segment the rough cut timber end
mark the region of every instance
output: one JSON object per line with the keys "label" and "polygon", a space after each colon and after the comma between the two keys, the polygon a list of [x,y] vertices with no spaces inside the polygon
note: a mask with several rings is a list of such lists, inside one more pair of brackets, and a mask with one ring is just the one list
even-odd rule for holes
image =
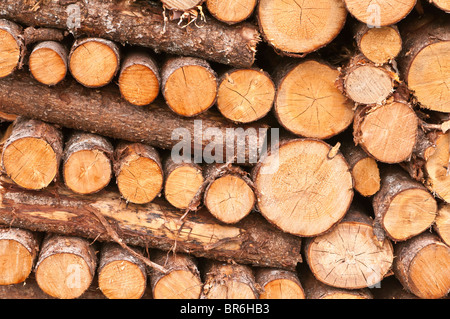
{"label": "rough cut timber end", "polygon": [[29,56],[28,62],[31,74],[39,82],[49,86],[58,84],[60,82],[64,79],[67,73],[67,49],[60,43],[53,41],[44,41],[35,46]]}
{"label": "rough cut timber end", "polygon": [[230,24],[235,24],[243,21],[250,17],[254,11],[257,4],[257,0],[238,0],[240,1],[232,0],[206,0],[206,5],[208,10],[214,18],[225,23]]}
{"label": "rough cut timber end", "polygon": [[434,229],[443,241],[445,243],[449,246],[450,246],[450,205],[446,204],[441,204],[438,210],[434,226]]}
{"label": "rough cut timber end", "polygon": [[1,44],[0,51],[0,78],[5,77],[14,72],[16,69],[21,67],[20,62],[24,53],[25,45],[21,36],[22,28],[18,25],[8,20],[0,19],[0,40]]}
{"label": "rough cut timber end", "polygon": [[259,268],[254,270],[256,283],[258,284],[262,291],[260,294],[259,299],[306,299],[305,293],[301,283],[296,272],[270,268]]}
{"label": "rough cut timber end", "polygon": [[200,5],[201,5],[204,0],[161,0],[161,1],[166,9],[172,10],[183,11],[187,11],[195,8]]}

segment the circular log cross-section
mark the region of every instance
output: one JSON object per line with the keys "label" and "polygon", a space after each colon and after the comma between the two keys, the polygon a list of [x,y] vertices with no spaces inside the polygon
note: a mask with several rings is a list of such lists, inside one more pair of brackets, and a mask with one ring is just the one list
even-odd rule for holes
{"label": "circular log cross-section", "polygon": [[251,69],[238,69],[226,73],[220,78],[217,99],[217,106],[222,115],[234,122],[241,123],[249,123],[260,119],[267,115],[272,108],[275,96],[275,87],[268,74],[261,70]]}
{"label": "circular log cross-section", "polygon": [[54,41],[44,41],[35,46],[30,54],[28,63],[32,76],[39,82],[46,85],[55,85],[63,80],[67,73],[67,49],[61,44]]}
{"label": "circular log cross-section", "polygon": [[161,73],[162,81],[162,92],[168,106],[176,113],[181,116],[190,117],[197,115],[206,111],[216,102],[217,94],[217,75],[206,60],[189,57],[178,57],[167,60],[162,67]]}
{"label": "circular log cross-section", "polygon": [[63,146],[61,131],[52,125],[41,121],[19,117],[14,123],[11,134],[6,141],[3,148],[2,159],[2,165],[5,172],[17,185],[27,189],[42,189],[48,186],[57,176],[59,169]]}
{"label": "circular log cross-section", "polygon": [[120,66],[120,59],[119,48],[114,42],[99,38],[85,38],[87,39],[77,40],[72,47],[69,56],[69,68],[72,75],[78,82],[87,87],[96,88],[104,86],[110,83],[118,71]]}
{"label": "circular log cross-section", "polygon": [[147,274],[145,266],[142,262],[118,245],[114,243],[105,243],[102,247],[97,271],[98,275],[98,285],[103,294],[109,299],[138,299],[143,296],[147,285]]}
{"label": "circular log cross-section", "polygon": [[396,257],[393,267],[394,274],[401,283],[405,289],[422,299],[437,299],[446,296],[450,290],[450,247],[441,242],[436,235],[429,233],[424,233],[420,235],[403,242],[396,245],[395,252]]}
{"label": "circular log cross-section", "polygon": [[303,288],[297,275],[295,272],[278,269],[264,268],[260,268],[255,271],[255,278],[257,285],[258,283],[262,290],[259,299],[305,299],[305,294]]}
{"label": "circular log cross-section", "polygon": [[309,266],[315,277],[320,281],[330,286],[339,288],[352,289],[358,289],[373,286],[380,283],[387,274],[392,265],[394,257],[393,247],[389,239],[386,239],[380,244],[375,240],[372,225],[373,221],[367,216],[360,212],[351,208],[345,219],[330,232],[326,234],[307,240],[305,247],[305,255]]}
{"label": "circular log cross-section", "polygon": [[127,56],[124,60],[122,64],[118,81],[119,88],[122,95],[127,101],[134,105],[141,106],[147,105],[154,101],[159,94],[160,84],[160,77],[158,68],[156,63],[150,55],[143,53],[134,53]]}
{"label": "circular log cross-section", "polygon": [[194,8],[202,3],[205,0],[161,0],[161,1],[166,9],[172,10],[183,11],[187,11]]}
{"label": "circular log cross-section", "polygon": [[450,205],[446,204],[442,204],[439,208],[436,218],[434,226],[434,229],[443,241],[445,243],[449,246],[450,246]]}
{"label": "circular log cross-section", "polygon": [[12,73],[18,68],[25,45],[23,40],[21,36],[22,28],[18,25],[14,23],[4,19],[0,19],[0,44],[1,42],[0,51],[0,78],[6,77]]}
{"label": "circular log cross-section", "polygon": [[206,0],[206,5],[208,10],[214,18],[225,23],[230,24],[235,24],[241,22],[245,20],[251,16],[257,4],[257,0]]}
{"label": "circular log cross-section", "polygon": [[447,13],[450,13],[450,1],[448,0],[430,0],[430,2],[436,6],[438,8],[442,10]]}
{"label": "circular log cross-section", "polygon": [[336,87],[335,83],[339,75],[339,71],[319,62],[313,61],[308,61],[299,64],[289,70],[285,76],[279,81],[275,105],[275,113],[280,124],[293,133],[301,136],[322,139],[326,139],[336,135],[344,130],[352,123],[354,114],[353,107],[354,103],[343,95]]}
{"label": "circular log cross-section", "polygon": [[347,15],[347,11],[342,1],[336,0],[327,0],[323,1],[307,0],[301,2],[293,0],[263,0],[259,2],[257,13],[258,20],[261,32],[266,41],[277,50],[288,55],[303,55],[317,50],[331,42],[340,32],[344,26]]}
{"label": "circular log cross-section", "polygon": [[355,141],[369,154],[377,160],[381,162],[390,164],[403,162],[409,159],[414,149],[417,140],[419,120],[414,110],[410,105],[400,102],[388,102],[387,104],[377,107],[362,107],[356,111],[353,132]]}
{"label": "circular log cross-section", "polygon": [[371,26],[378,27],[386,26],[394,24],[405,18],[409,14],[416,4],[417,0],[408,0],[404,1],[400,0],[378,0],[374,1],[370,0],[344,0],[347,8],[352,15],[361,22]]}
{"label": "circular log cross-section", "polygon": [[372,62],[380,65],[389,62],[398,56],[402,48],[402,40],[398,28],[395,26],[388,26],[377,28],[369,28],[363,24],[356,34],[356,39],[359,50],[366,58]]}
{"label": "circular log cross-section", "polygon": [[0,285],[10,285],[24,282],[30,274],[33,268],[36,257],[38,253],[40,243],[37,234],[28,230],[16,228],[0,227]]}
{"label": "circular log cross-section", "polygon": [[353,199],[353,180],[347,163],[342,154],[338,153],[331,157],[332,147],[323,141],[311,139],[296,139],[283,142],[277,151],[271,152],[256,165],[252,173],[258,199],[257,204],[259,210],[265,218],[282,230],[295,235],[307,237],[317,236],[327,231],[344,217]]}

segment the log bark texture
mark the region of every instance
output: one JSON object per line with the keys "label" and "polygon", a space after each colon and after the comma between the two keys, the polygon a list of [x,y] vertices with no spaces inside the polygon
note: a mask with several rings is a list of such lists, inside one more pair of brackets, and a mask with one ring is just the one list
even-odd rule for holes
{"label": "log bark texture", "polygon": [[108,39],[120,43],[148,47],[156,50],[178,55],[194,56],[221,63],[242,67],[248,67],[252,65],[255,58],[256,46],[259,41],[259,33],[257,27],[248,23],[229,27],[210,18],[202,27],[196,27],[194,23],[185,28],[179,26],[177,21],[164,20],[163,7],[149,3],[137,3],[104,1],[96,0],[88,3],[76,2],[52,2],[36,6],[39,2],[23,0],[12,3],[2,0],[0,4],[0,16],[32,27],[48,27],[67,30],[77,35],[81,34]]}

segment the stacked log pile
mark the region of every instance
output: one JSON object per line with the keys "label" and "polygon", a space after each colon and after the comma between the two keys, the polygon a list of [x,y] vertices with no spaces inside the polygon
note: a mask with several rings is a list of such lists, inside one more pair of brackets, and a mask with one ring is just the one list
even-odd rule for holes
{"label": "stacked log pile", "polygon": [[62,2],[0,0],[0,126],[1,134],[0,219],[0,298],[219,299],[448,299],[450,284],[450,8],[448,1],[394,1],[314,0],[184,1],[179,0]]}

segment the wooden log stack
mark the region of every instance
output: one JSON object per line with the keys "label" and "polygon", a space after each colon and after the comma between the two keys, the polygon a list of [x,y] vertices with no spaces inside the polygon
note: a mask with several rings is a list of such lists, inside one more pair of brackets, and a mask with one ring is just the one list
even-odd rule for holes
{"label": "wooden log stack", "polygon": [[232,0],[74,1],[0,0],[0,299],[48,299],[445,299],[450,291],[450,9],[448,1],[264,0]]}

